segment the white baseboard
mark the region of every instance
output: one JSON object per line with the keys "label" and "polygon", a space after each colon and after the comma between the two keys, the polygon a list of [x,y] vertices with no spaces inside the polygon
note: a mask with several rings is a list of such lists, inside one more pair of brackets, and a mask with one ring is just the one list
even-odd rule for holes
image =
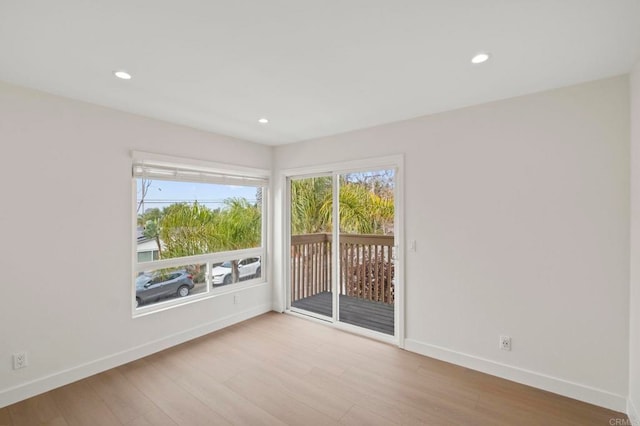
{"label": "white baseboard", "polygon": [[630,397],[627,401],[627,410],[626,412],[631,422],[631,426],[640,426],[640,414],[634,405]]}
{"label": "white baseboard", "polygon": [[202,336],[248,319],[272,311],[271,303],[258,306],[175,334],[101,358],[61,371],[52,374],[8,389],[0,390],[0,408],[93,375],[144,357],[168,348]]}
{"label": "white baseboard", "polygon": [[423,355],[458,365],[523,384],[617,411],[625,413],[628,408],[627,397],[607,391],[543,374],[463,353],[410,339],[405,339],[405,349]]}

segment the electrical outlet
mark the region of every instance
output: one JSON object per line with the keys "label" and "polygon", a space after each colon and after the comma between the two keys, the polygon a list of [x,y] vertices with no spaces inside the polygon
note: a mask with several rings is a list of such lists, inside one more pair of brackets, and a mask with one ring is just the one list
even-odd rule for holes
{"label": "electrical outlet", "polygon": [[499,348],[505,351],[511,351],[511,337],[509,336],[505,336],[501,335],[500,337],[499,335]]}
{"label": "electrical outlet", "polygon": [[27,354],[26,352],[19,352],[13,354],[13,366],[14,370],[15,370],[27,367],[28,363]]}

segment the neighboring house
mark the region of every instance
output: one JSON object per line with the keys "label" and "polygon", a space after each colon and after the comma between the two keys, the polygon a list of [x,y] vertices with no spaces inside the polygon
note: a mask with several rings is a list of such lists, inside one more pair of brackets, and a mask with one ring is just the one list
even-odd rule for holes
{"label": "neighboring house", "polygon": [[[142,232],[143,231],[141,227],[138,227],[137,232],[137,262],[143,262],[150,261],[159,259],[159,254],[158,245],[155,239],[145,237]],[[164,243],[161,241],[160,243],[162,247],[164,247]]]}
{"label": "neighboring house", "polygon": [[138,262],[143,262],[155,260],[159,260],[159,252],[157,243],[155,239],[149,239],[145,238],[144,240],[138,240],[137,247],[137,256]]}

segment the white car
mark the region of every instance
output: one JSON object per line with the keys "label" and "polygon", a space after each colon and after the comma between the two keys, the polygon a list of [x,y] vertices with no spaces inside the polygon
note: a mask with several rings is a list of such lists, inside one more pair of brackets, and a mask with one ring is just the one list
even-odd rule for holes
{"label": "white car", "polygon": [[[243,280],[260,276],[261,270],[260,258],[248,258],[238,261],[239,280]],[[212,283],[213,285],[232,284],[232,266],[230,261],[226,261],[219,266],[214,267],[212,270],[212,274],[213,278]]]}

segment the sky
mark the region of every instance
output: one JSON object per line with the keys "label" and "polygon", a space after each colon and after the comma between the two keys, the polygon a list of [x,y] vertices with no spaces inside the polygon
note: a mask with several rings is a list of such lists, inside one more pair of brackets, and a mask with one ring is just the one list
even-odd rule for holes
{"label": "sky", "polygon": [[[192,203],[196,201],[212,209],[221,207],[227,198],[245,198],[252,204],[256,202],[256,187],[223,185],[207,183],[185,182],[153,179],[144,200],[144,208],[140,209],[139,213],[152,208],[162,208],[172,204],[181,202]],[[137,199],[140,200],[141,194],[141,179],[137,179]]]}

